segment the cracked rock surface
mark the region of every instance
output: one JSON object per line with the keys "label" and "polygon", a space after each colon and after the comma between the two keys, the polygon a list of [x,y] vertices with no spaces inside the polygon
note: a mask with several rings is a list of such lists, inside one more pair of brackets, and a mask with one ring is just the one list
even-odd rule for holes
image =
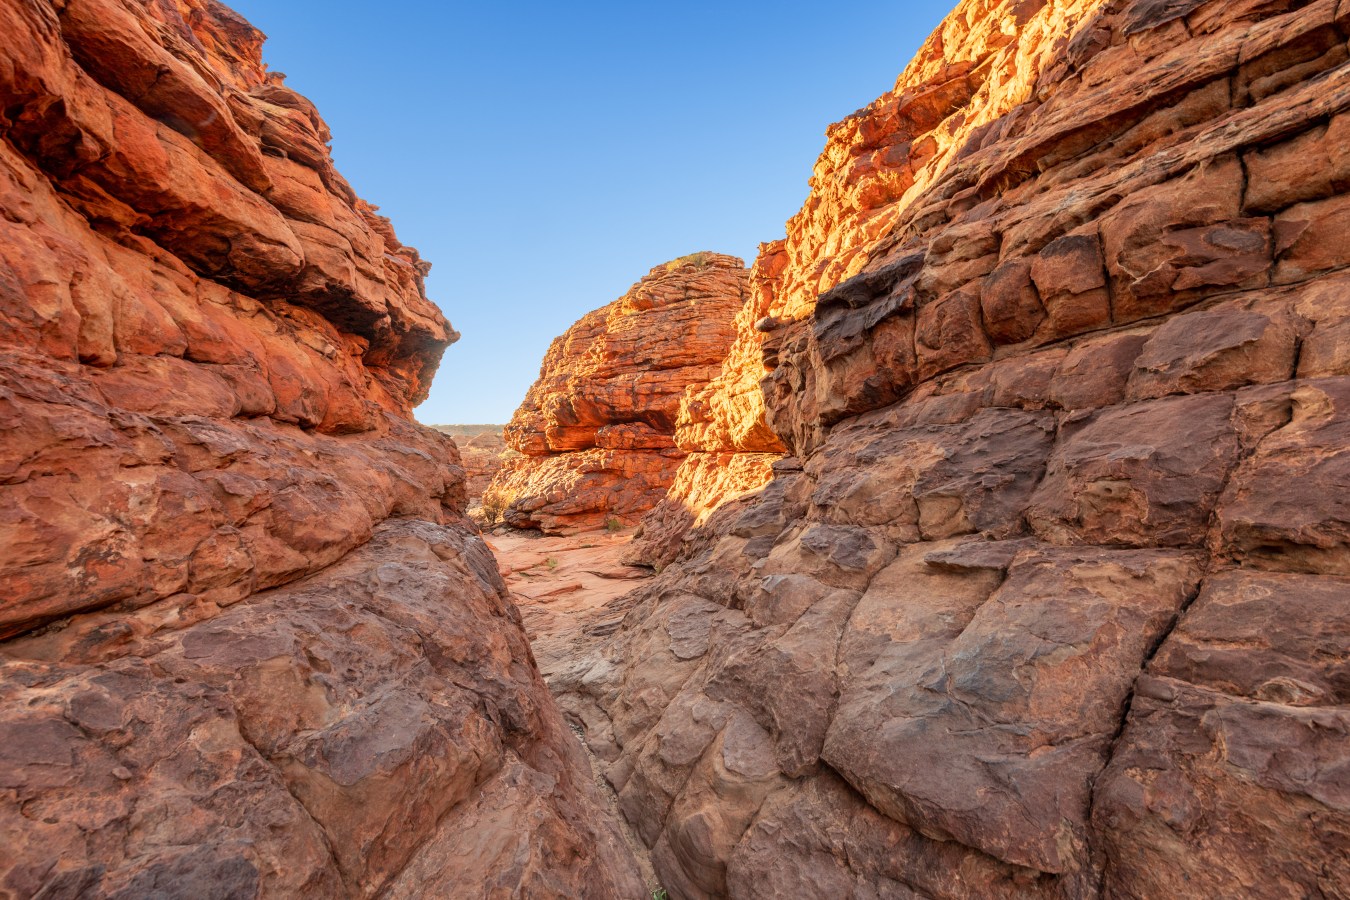
{"label": "cracked rock surface", "polygon": [[[1350,494],[1350,215],[1350,142],[1350,4],[1343,1],[964,0],[887,94],[830,129],[806,205],[751,269],[752,297],[730,354],[763,361],[762,420],[789,451],[762,490],[724,505],[681,541],[679,558],[627,599],[623,625],[552,682],[569,717],[580,723],[672,897],[1350,897]],[[739,379],[711,383],[743,398]]]}
{"label": "cracked rock surface", "polygon": [[453,441],[410,420],[454,331],[422,290],[427,266],[333,169],[319,113],[261,64],[262,34],[216,1],[6,0],[0,10],[0,672],[0,897],[636,897],[644,885],[575,736],[561,723],[491,554],[464,515],[464,473]]}

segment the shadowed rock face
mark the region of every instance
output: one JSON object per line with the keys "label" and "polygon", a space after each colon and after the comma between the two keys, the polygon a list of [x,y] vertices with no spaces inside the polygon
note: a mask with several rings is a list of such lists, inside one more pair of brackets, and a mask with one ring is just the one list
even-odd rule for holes
{"label": "shadowed rock face", "polygon": [[612,520],[631,526],[665,497],[691,447],[677,441],[677,422],[682,423],[685,393],[699,389],[718,373],[735,332],[733,321],[745,304],[746,274],[742,260],[720,254],[696,253],[656,267],[621,298],[583,317],[551,345],[536,381],[505,431],[508,444],[523,456],[507,461],[483,497],[488,516],[518,528],[537,528],[549,533],[565,533],[603,526]]}
{"label": "shadowed rock face", "polygon": [[[684,540],[679,560],[631,597],[620,629],[553,683],[567,712],[580,723],[673,897],[1342,897],[1350,888],[1350,625],[1350,516],[1343,487],[1350,476],[1350,200],[1350,3],[1340,0],[1045,2],[967,0],[945,21],[889,94],[830,129],[808,201],[782,241],[763,248],[728,366],[705,397],[703,422],[746,449],[790,451],[758,494],[724,505]],[[756,393],[744,384],[755,363],[768,373]]]}
{"label": "shadowed rock face", "polygon": [[0,896],[474,896],[513,891],[538,896],[637,897],[643,885],[542,682],[491,556],[463,516],[464,478],[453,441],[409,420],[454,332],[422,290],[426,266],[333,170],[318,112],[260,64],[261,34],[213,0],[160,3],[20,0],[0,4],[0,621]]}

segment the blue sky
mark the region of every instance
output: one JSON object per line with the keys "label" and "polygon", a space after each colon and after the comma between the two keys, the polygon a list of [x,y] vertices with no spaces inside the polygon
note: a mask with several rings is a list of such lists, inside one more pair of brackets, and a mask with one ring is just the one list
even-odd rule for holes
{"label": "blue sky", "polygon": [[315,102],[333,130],[336,164],[357,191],[391,217],[401,238],[434,264],[427,290],[464,337],[446,353],[430,399],[416,413],[426,423],[506,422],[535,376],[548,343],[581,315],[616,298],[654,265],[697,250],[717,250],[752,260],[758,243],[783,236],[783,222],[801,206],[826,127],[884,92],[956,0],[896,0],[833,5],[797,2],[651,3],[464,3],[421,0],[228,0],[269,37],[264,53],[269,66]]}

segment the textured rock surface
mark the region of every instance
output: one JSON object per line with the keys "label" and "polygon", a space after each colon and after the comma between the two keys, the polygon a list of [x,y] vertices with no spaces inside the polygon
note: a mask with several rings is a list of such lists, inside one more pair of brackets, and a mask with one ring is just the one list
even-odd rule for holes
{"label": "textured rock surface", "polygon": [[770,477],[772,464],[780,454],[696,449],[682,460],[663,498],[643,519],[640,531],[624,558],[631,563],[661,569],[679,556],[692,529],[705,524],[723,504],[761,487]]}
{"label": "textured rock surface", "polygon": [[0,715],[0,832],[7,848],[0,884],[11,897],[51,892],[103,896],[494,896],[503,889],[533,896],[635,896],[639,888],[580,750],[563,725],[533,662],[519,619],[485,545],[463,529],[401,519],[381,526],[371,541],[316,577],[245,599],[213,617],[179,628],[153,606],[132,614],[77,617],[65,629],[8,642],[0,666],[4,713]]}
{"label": "textured rock surface", "polygon": [[496,474],[501,468],[509,451],[503,435],[503,425],[438,425],[431,427],[454,438],[460,454],[460,463],[465,473],[465,487],[470,515],[477,515],[481,507],[482,496]]}
{"label": "textured rock surface", "polygon": [[741,260],[720,254],[696,253],[656,267],[621,298],[585,316],[553,342],[541,366],[540,375],[504,432],[510,447],[523,455],[508,461],[483,497],[487,517],[515,527],[563,533],[603,526],[612,521],[632,526],[663,499],[692,446],[676,443],[677,421],[682,423],[685,392],[706,385],[719,371],[735,332],[734,320],[745,304],[747,274]]}
{"label": "textured rock surface", "polygon": [[[967,0],[945,22],[887,96],[831,128],[808,201],[782,241],[763,248],[729,366],[705,395],[698,421],[741,450],[789,450],[759,492],[724,505],[685,541],[678,560],[622,603],[633,605],[617,632],[554,681],[674,897],[1340,897],[1350,895],[1350,714],[1347,701],[1350,517],[1345,506],[1350,420],[1350,238],[1345,191],[1350,188],[1350,3],[1333,1]],[[767,374],[759,400],[750,382],[757,363]]]}
{"label": "textured rock surface", "polygon": [[626,555],[629,562],[661,568],[679,556],[692,529],[706,524],[721,505],[760,487],[771,477],[771,467],[787,450],[767,424],[760,382],[770,371],[762,344],[775,284],[786,258],[777,244],[761,245],[761,255],[750,271],[747,298],[735,320],[736,334],[716,376],[706,383],[689,385],[680,407],[675,436],[676,446],[689,454],[680,465],[665,496],[643,520],[641,531]]}
{"label": "textured rock surface", "polygon": [[452,441],[409,421],[453,332],[422,290],[426,266],[333,170],[319,114],[260,64],[261,34],[214,1],[17,0],[0,5],[0,584],[0,896],[304,896],[439,895],[634,896],[643,888],[576,746],[540,680],[514,608],[487,550],[463,517],[464,479]]}

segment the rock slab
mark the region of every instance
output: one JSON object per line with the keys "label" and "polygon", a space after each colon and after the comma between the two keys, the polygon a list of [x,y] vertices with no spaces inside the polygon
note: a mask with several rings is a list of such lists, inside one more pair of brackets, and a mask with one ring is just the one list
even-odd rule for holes
{"label": "rock slab", "polygon": [[145,3],[110,0],[16,0],[0,6],[0,585],[0,897],[101,897],[638,896],[644,887],[582,753],[540,679],[516,610],[476,529],[464,517],[464,472],[453,441],[410,420],[455,332],[422,289],[428,266],[332,168],[327,127],[312,105],[261,64],[262,34],[215,0]]}
{"label": "rock slab", "polygon": [[620,628],[554,681],[673,897],[1178,898],[1350,897],[1349,537],[1345,484],[1350,410],[1349,237],[1350,5],[1343,1],[962,0],[885,96],[830,128],[806,205],[752,268],[752,311],[739,318],[733,372],[702,393],[704,429],[766,453],[765,430],[787,451],[761,489],[725,504],[681,540],[671,564],[631,596]]}

